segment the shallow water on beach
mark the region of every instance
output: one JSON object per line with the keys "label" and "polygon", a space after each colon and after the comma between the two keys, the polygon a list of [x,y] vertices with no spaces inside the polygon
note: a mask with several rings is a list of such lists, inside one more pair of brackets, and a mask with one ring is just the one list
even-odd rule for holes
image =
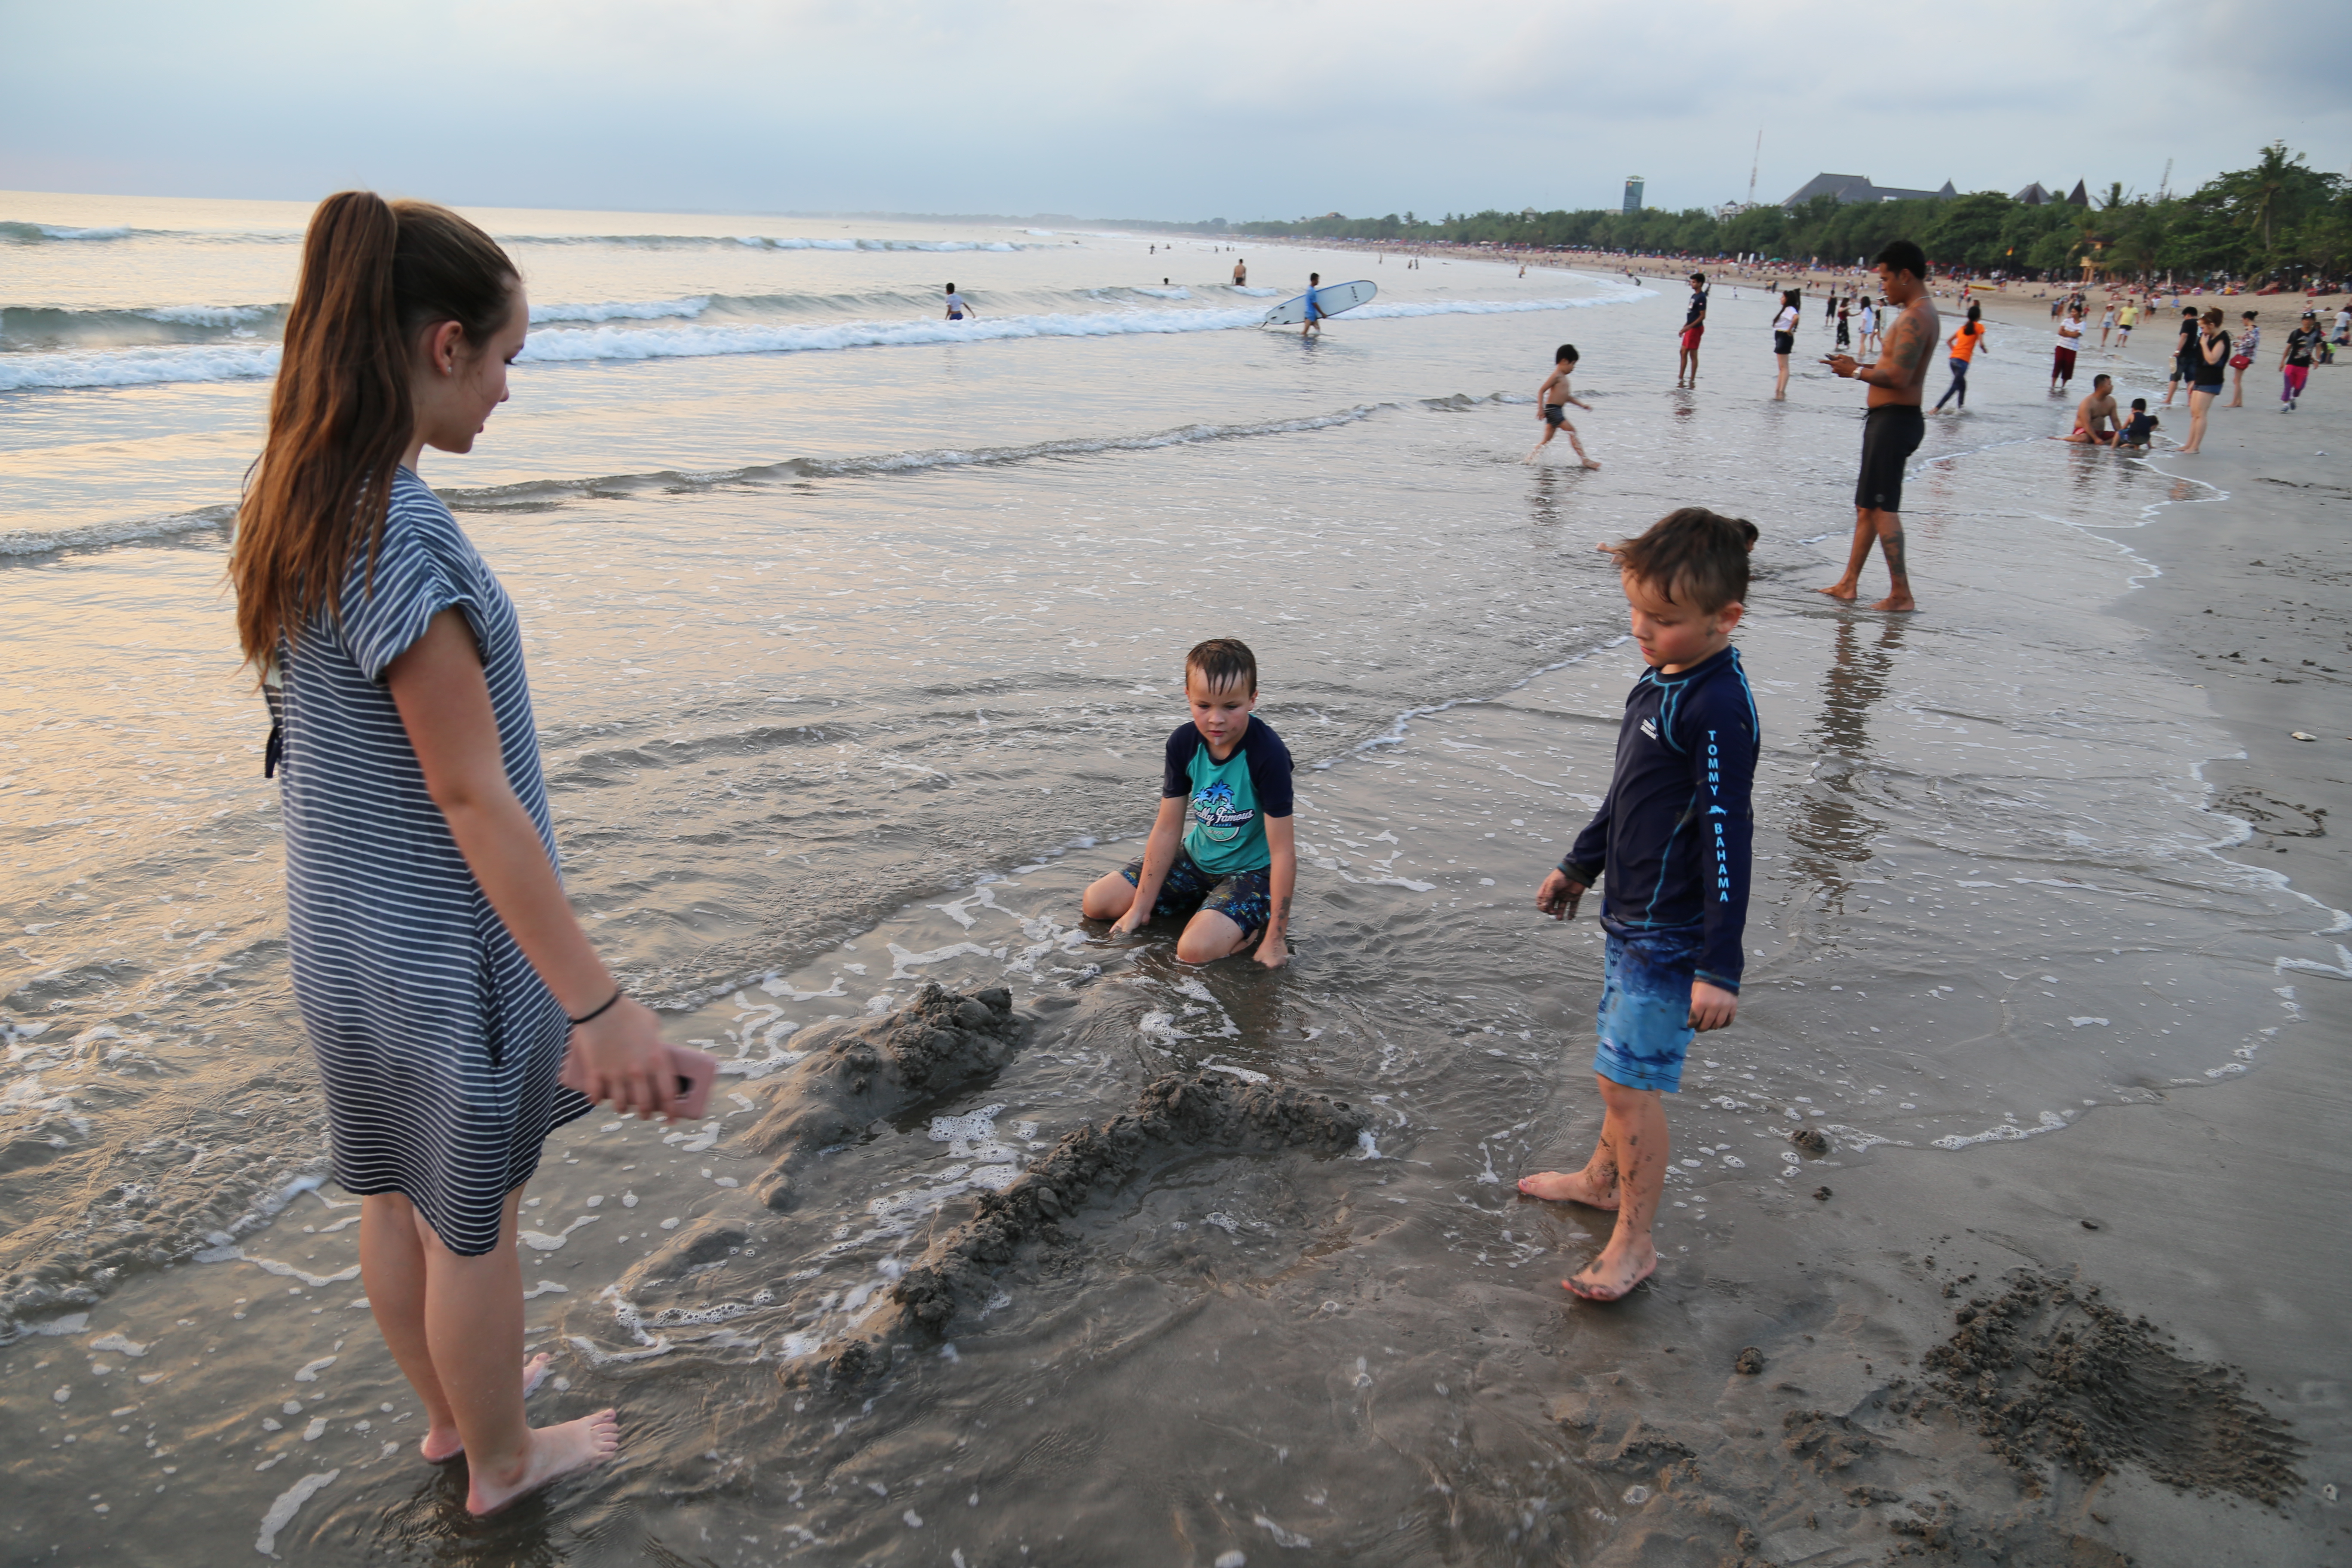
{"label": "shallow water on beach", "polygon": [[[0,978],[0,1418],[19,1496],[0,1559],[173,1563],[267,1551],[338,1561],[845,1561],[1582,1560],[1620,1527],[1624,1483],[1492,1400],[1632,1354],[1608,1326],[1554,1304],[1591,1226],[1512,1194],[1516,1175],[1580,1158],[1599,1119],[1589,1075],[1598,928],[1538,918],[1531,891],[1604,789],[1623,691],[1637,671],[1613,571],[1591,547],[1692,501],[1753,517],[1764,533],[1742,646],[1765,724],[1748,976],[1738,1026],[1701,1041],[1672,1114],[1677,1162],[1659,1237],[1671,1279],[1702,1281],[1708,1246],[1885,1144],[1975,1160],[2111,1105],[2258,1070],[2311,966],[2340,963],[2333,911],[2209,851],[2242,830],[2210,807],[2198,768],[2228,749],[2199,691],[2151,670],[2114,604],[2144,572],[2129,533],[2152,508],[2211,499],[2159,469],[2051,444],[2039,342],[1994,339],[1965,419],[1931,422],[1906,505],[1924,613],[1907,622],[1842,611],[1811,593],[1843,559],[1860,419],[1851,389],[1809,369],[1771,405],[1767,297],[1718,294],[1699,394],[1669,388],[1678,298],[1568,274],[1293,251],[1250,252],[1253,279],[1286,298],[1312,267],[1432,312],[1340,319],[1317,345],[1211,318],[1270,303],[1214,289],[1233,258],[1191,242],[859,223],[853,238],[1026,249],[778,249],[810,223],[497,214],[532,278],[535,300],[574,306],[574,356],[527,362],[476,457],[425,464],[520,606],[568,884],[616,969],[729,1064],[707,1126],[581,1121],[552,1140],[524,1223],[532,1342],[559,1354],[541,1415],[622,1407],[625,1461],[484,1526],[461,1521],[453,1479],[414,1460],[415,1407],[362,1308],[351,1200],[321,1183],[323,1121],[286,980],[274,787],[258,776],[265,721],[233,666],[219,515],[249,454],[266,382],[161,378],[267,350],[267,315],[198,342],[122,342],[125,315],[282,300],[293,251],[256,212],[142,215],[123,239],[5,238],[55,271],[38,306],[89,341],[0,345],[9,510],[0,521],[4,980]],[[1286,971],[1175,965],[1165,933],[1116,946],[1076,918],[1078,889],[1139,851],[1188,646],[1213,634],[1244,637],[1300,771],[1298,958]],[[1372,1106],[1376,1129],[1347,1156],[1192,1151],[1099,1197],[1000,1300],[855,1393],[813,1376],[929,1240],[1065,1132],[1122,1112],[1160,1073],[1200,1065]],[[742,1134],[790,1073],[801,1028],[906,1005],[924,984],[1007,986],[1035,1022],[1009,1066],[827,1154],[786,1212],[763,1205]],[[1595,473],[1518,463],[1537,428],[1528,396],[1562,337],[1579,342]],[[919,290],[945,268],[1023,334],[940,341]],[[704,299],[765,301],[660,318],[617,309]]]}

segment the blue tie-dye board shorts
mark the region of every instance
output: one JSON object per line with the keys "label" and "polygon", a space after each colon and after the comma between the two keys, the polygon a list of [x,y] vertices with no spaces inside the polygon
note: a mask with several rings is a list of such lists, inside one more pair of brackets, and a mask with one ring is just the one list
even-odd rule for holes
{"label": "blue tie-dye board shorts", "polygon": [[1631,1089],[1678,1091],[1687,1048],[1696,1032],[1688,1024],[1694,973],[1704,939],[1700,927],[1606,932],[1603,990],[1598,1010],[1598,1041],[1593,1066],[1597,1075]]}

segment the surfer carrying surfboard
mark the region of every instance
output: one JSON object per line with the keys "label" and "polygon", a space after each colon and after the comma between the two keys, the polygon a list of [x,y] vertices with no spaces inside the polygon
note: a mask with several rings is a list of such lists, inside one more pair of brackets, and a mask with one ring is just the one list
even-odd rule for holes
{"label": "surfer carrying surfboard", "polygon": [[1311,334],[1320,336],[1320,323],[1323,314],[1318,300],[1318,291],[1319,285],[1319,272],[1310,272],[1309,287],[1303,300],[1304,321],[1301,336],[1303,340]]}
{"label": "surfer carrying surfboard", "polygon": [[1591,405],[1574,397],[1570,391],[1570,379],[1580,357],[1574,345],[1563,343],[1556,351],[1554,369],[1538,388],[1539,416],[1545,426],[1542,435],[1523,461],[1531,465],[1557,433],[1565,432],[1583,468],[1593,470],[1601,466],[1584,452],[1574,426],[1565,418],[1565,405],[1571,404],[1590,413]]}

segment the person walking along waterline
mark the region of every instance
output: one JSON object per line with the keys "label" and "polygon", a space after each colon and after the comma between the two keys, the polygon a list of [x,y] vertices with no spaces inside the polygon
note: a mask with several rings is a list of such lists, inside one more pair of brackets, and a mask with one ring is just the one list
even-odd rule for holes
{"label": "person walking along waterline", "polygon": [[2298,327],[2288,333],[2284,341],[2279,366],[2283,372],[2282,412],[2294,412],[2322,337],[2322,331],[2315,311],[2307,309],[2302,315]]}
{"label": "person walking along waterline", "polygon": [[1969,315],[1960,327],[1947,342],[1951,353],[1947,363],[1952,377],[1950,384],[1933,409],[1940,414],[1946,402],[1957,396],[1958,410],[1965,412],[1967,397],[1966,379],[1971,365],[1973,354],[1983,342],[1984,332],[1979,305],[1971,301]]}
{"label": "person walking along waterline", "polygon": [[2257,321],[2258,312],[2249,310],[2242,313],[2242,330],[2229,363],[2231,370],[2231,399],[2229,407],[2242,407],[2242,383],[2245,371],[2252,366],[2260,345],[2261,332]]}
{"label": "person walking along waterline", "polygon": [[1902,312],[1887,333],[1887,350],[1877,363],[1864,367],[1847,355],[1832,355],[1825,361],[1838,376],[1864,381],[1869,387],[1862,461],[1855,498],[1857,519],[1847,567],[1838,582],[1817,592],[1847,603],[1858,598],[1859,576],[1875,540],[1890,572],[1891,594],[1872,605],[1874,610],[1901,612],[1916,608],[1908,580],[1900,504],[1906,461],[1923,438],[1925,422],[1920,407],[1931,353],[1941,325],[1923,279],[1927,266],[1918,245],[1897,239],[1882,249],[1876,262],[1885,298]]}
{"label": "person walking along waterline", "polygon": [[1801,295],[1800,289],[1784,290],[1781,308],[1773,321],[1773,352],[1779,363],[1773,400],[1785,400],[1796,331],[1800,321]]}
{"label": "person walking along waterline", "polygon": [[[517,268],[488,236],[446,208],[347,191],[321,202],[307,232],[261,458],[241,506],[228,568],[244,656],[262,669],[278,725],[269,752],[281,779],[292,987],[326,1093],[333,1179],[361,1199],[360,1265],[369,1308],[425,1410],[424,1458],[468,1463],[467,1509],[486,1514],[552,1480],[612,1458],[619,1440],[612,1409],[535,1430],[525,1420],[524,1310],[516,1245],[518,1207],[549,1131],[607,1099],[625,1110],[665,1114],[674,1100],[655,1015],[619,991],[566,901],[558,869],[514,604],[415,466],[425,446],[463,454],[501,402],[530,319]],[[568,1043],[584,1062],[589,1098],[557,1086]]]}
{"label": "person walking along waterline", "polygon": [[1572,396],[1570,381],[1580,357],[1574,345],[1563,343],[1556,351],[1554,368],[1539,385],[1537,401],[1544,430],[1523,461],[1532,465],[1555,435],[1565,431],[1582,468],[1595,470],[1601,466],[1585,453],[1574,426],[1565,416],[1565,405],[1571,404],[1591,413],[1591,405]]}

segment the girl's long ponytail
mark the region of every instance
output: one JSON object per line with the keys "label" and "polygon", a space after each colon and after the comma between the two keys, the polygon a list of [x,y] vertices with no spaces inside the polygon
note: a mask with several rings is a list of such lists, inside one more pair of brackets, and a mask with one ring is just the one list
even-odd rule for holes
{"label": "girl's long ponytail", "polygon": [[287,317],[281,362],[271,396],[268,438],[240,509],[229,563],[241,647],[248,661],[267,668],[282,641],[290,647],[313,617],[334,613],[355,542],[366,539],[371,578],[394,473],[415,426],[409,383],[415,335],[436,321],[457,321],[474,345],[486,343],[506,319],[517,275],[512,263],[490,237],[455,213],[422,202],[388,203],[372,192],[349,190],[321,201],[306,233],[299,286]]}

